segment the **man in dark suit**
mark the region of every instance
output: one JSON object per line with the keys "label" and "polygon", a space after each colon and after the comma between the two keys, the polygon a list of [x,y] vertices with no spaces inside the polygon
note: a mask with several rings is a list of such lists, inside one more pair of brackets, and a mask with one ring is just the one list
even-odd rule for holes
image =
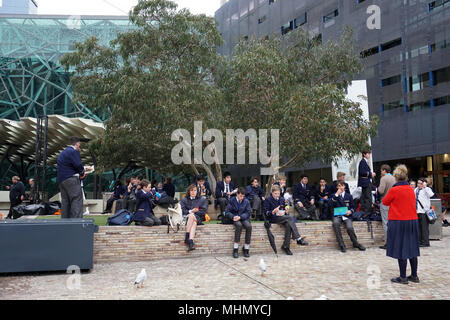
{"label": "man in dark suit", "polygon": [[12,219],[13,215],[12,209],[17,206],[21,204],[25,197],[25,187],[18,176],[14,176],[13,178],[12,176],[12,184],[13,185],[5,187],[10,191],[9,193],[10,205],[10,209],[8,214],[7,219]]}
{"label": "man in dark suit", "polygon": [[318,221],[319,219],[317,212],[316,214],[315,201],[315,194],[313,188],[308,184],[309,178],[307,175],[302,175],[299,183],[294,186],[293,191],[294,204],[295,208],[299,214],[299,220],[312,220],[314,216]]}
{"label": "man in dark suit", "polygon": [[237,191],[235,188],[234,183],[230,180],[232,180],[230,172],[225,172],[223,181],[217,182],[215,194],[217,202],[220,207],[220,216],[223,223],[227,222],[225,218],[226,216],[226,210],[228,202],[231,197],[235,195]]}
{"label": "man in dark suit", "polygon": [[[57,161],[57,171],[58,181],[61,193],[61,219],[74,218],[83,218],[83,197],[81,183],[80,179],[84,179],[86,175],[85,172],[85,168],[82,163],[80,155],[80,139],[76,137],[71,137],[69,140],[69,146],[59,154]],[[91,169],[90,167],[86,167],[86,169]]]}
{"label": "man in dark suit", "polygon": [[360,201],[361,206],[360,211],[366,213],[370,213],[372,210],[372,180],[376,175],[376,173],[372,172],[369,164],[369,160],[371,156],[371,151],[367,150],[362,152],[363,159],[360,161],[358,173],[358,187],[362,187],[362,191]]}
{"label": "man in dark suit", "polygon": [[251,204],[252,212],[253,217],[262,219],[262,212],[261,214],[262,202],[265,200],[264,193],[261,188],[259,184],[259,178],[255,177],[251,177],[251,184],[246,187],[245,190],[245,197],[249,200]]}
{"label": "man in dark suit", "polygon": [[346,211],[345,215],[335,216],[333,218],[333,228],[335,232],[338,243],[342,252],[346,252],[346,247],[343,240],[341,230],[341,223],[344,222],[347,231],[353,244],[353,247],[357,248],[362,251],[366,250],[358,241],[354,230],[351,217],[356,209],[354,204],[352,195],[345,191],[345,183],[339,181],[337,185],[338,189],[337,192],[332,195],[332,205],[333,209],[346,207]]}
{"label": "man in dark suit", "polygon": [[286,215],[285,199],[280,196],[281,191],[279,186],[274,185],[271,190],[272,190],[271,194],[264,202],[264,213],[268,219],[270,223],[280,224],[284,226],[285,230],[285,236],[283,244],[281,248],[287,255],[292,255],[292,252],[290,250],[290,244],[291,238],[296,241],[298,245],[306,246],[308,244],[300,235],[296,225],[292,216]]}
{"label": "man in dark suit", "polygon": [[331,199],[330,187],[327,184],[327,182],[325,178],[321,178],[319,184],[319,185],[316,190],[316,202],[320,212],[320,219],[322,220],[331,219],[329,207],[329,202]]}
{"label": "man in dark suit", "polygon": [[250,221],[251,213],[250,201],[245,198],[245,191],[243,188],[239,188],[236,197],[231,198],[228,204],[227,209],[227,214],[228,218],[232,220],[234,224],[235,228],[235,236],[233,252],[233,258],[239,258],[238,252],[242,229],[245,228],[246,232],[245,239],[245,244],[243,248],[244,257],[249,257],[249,249],[251,240],[251,236],[252,228]]}

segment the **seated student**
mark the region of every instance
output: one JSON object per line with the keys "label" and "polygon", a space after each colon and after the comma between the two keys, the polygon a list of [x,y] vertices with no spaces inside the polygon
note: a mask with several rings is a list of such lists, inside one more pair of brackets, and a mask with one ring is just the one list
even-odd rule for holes
{"label": "seated student", "polygon": [[278,185],[280,188],[280,196],[283,197],[284,197],[285,192],[287,191],[286,184],[287,180],[285,175],[281,174],[279,174],[278,176],[277,174],[276,182],[272,185]]}
{"label": "seated student", "polygon": [[220,207],[220,215],[219,215],[222,219],[222,223],[226,223],[226,210],[228,202],[232,196],[236,194],[237,190],[235,188],[234,183],[230,180],[232,180],[230,172],[224,172],[224,180],[217,182],[216,187],[215,195],[217,202]]}
{"label": "seated student", "polygon": [[205,215],[207,212],[207,207],[208,207],[206,199],[201,197],[197,197],[197,188],[194,183],[187,188],[186,195],[180,202],[181,207],[183,216],[187,219],[186,227],[185,242],[189,247],[189,251],[195,250],[194,243],[194,239],[197,225],[202,225],[205,220]]}
{"label": "seated student", "polygon": [[292,207],[294,203],[294,201],[292,193],[292,188],[288,187],[290,188],[286,188],[286,193],[285,191],[283,198],[284,196],[286,206]]}
{"label": "seated student", "polygon": [[136,192],[141,188],[140,183],[140,182],[136,176],[131,176],[130,178],[130,182],[127,186],[126,194],[125,198],[126,198],[127,205],[126,207],[129,212],[135,212],[136,206]]}
{"label": "seated student", "polygon": [[204,180],[206,179],[201,176],[197,176],[196,179],[196,184],[198,192],[197,195],[199,197],[203,197],[208,200],[209,205],[212,202],[209,200],[212,194],[211,188],[209,182],[208,182]]}
{"label": "seated student", "polygon": [[239,258],[238,252],[242,229],[245,228],[246,232],[245,240],[245,244],[243,248],[244,257],[249,257],[249,250],[251,238],[252,227],[250,221],[251,211],[250,202],[245,196],[246,192],[244,188],[239,188],[236,197],[233,197],[229,202],[227,208],[227,216],[233,221],[235,228],[235,237],[233,253],[234,258]]}
{"label": "seated student", "polygon": [[292,255],[292,252],[290,250],[290,243],[291,237],[296,241],[298,245],[302,245],[304,246],[308,244],[300,235],[296,225],[292,216],[285,215],[285,200],[280,195],[281,192],[280,187],[276,185],[272,187],[271,194],[264,202],[264,214],[267,216],[270,223],[280,224],[284,226],[285,230],[285,236],[283,244],[282,249],[288,255]]}
{"label": "seated student", "polygon": [[319,184],[319,185],[316,190],[316,202],[318,206],[320,213],[320,219],[323,220],[331,219],[331,217],[329,208],[330,196],[331,198],[330,188],[327,184],[327,182],[325,178],[321,178]]}
{"label": "seated student", "polygon": [[299,220],[312,220],[314,215],[317,221],[319,218],[317,212],[316,214],[315,201],[315,196],[313,188],[308,184],[309,178],[307,175],[302,175],[300,179],[302,180],[299,183],[295,185],[293,190],[294,204],[295,208],[299,214]]}
{"label": "seated student", "polygon": [[[347,208],[345,215],[333,217],[333,228],[335,232],[337,240],[342,252],[346,252],[346,247],[344,243],[341,231],[341,222],[344,222],[346,228],[354,247],[362,251],[367,250],[357,241],[357,237],[354,230],[351,217],[354,212],[355,212],[355,208],[351,194],[345,191],[345,182],[338,182],[337,187],[338,189],[336,193],[332,195],[331,204],[334,209],[339,208]],[[336,211],[333,209],[333,213]]]}
{"label": "seated student", "polygon": [[133,220],[137,226],[146,226],[150,227],[154,225],[161,225],[160,219],[156,217],[153,213],[153,205],[152,200],[154,199],[154,195],[151,191],[152,187],[149,181],[144,179],[140,184],[141,188],[136,192],[136,206],[137,210],[133,216]]}
{"label": "seated student", "polygon": [[102,214],[111,213],[112,207],[114,203],[114,201],[121,199],[125,196],[126,196],[126,187],[122,185],[122,183],[120,180],[116,180],[114,184],[114,191],[110,198],[107,201],[107,205],[105,210]]}
{"label": "seated student", "polygon": [[264,193],[259,184],[259,178],[255,177],[251,177],[251,184],[246,187],[245,190],[245,197],[250,201],[252,210],[252,217],[253,217],[257,219],[263,220],[262,214],[261,212],[262,206],[262,202],[265,200]]}
{"label": "seated student", "polygon": [[170,178],[166,178],[165,182],[162,189],[165,191],[168,196],[174,198],[175,196],[175,191],[176,191],[175,187],[172,183],[172,179]]}
{"label": "seated student", "polygon": [[156,191],[160,193],[164,192],[163,188],[163,184],[164,183],[161,182],[157,183]]}

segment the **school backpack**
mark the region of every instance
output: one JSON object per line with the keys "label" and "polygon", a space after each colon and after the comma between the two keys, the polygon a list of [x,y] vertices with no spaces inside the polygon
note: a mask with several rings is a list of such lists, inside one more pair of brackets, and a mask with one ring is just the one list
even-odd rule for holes
{"label": "school backpack", "polygon": [[132,222],[132,214],[127,211],[128,210],[122,209],[115,213],[114,216],[108,218],[107,221],[107,225],[110,226],[129,226]]}

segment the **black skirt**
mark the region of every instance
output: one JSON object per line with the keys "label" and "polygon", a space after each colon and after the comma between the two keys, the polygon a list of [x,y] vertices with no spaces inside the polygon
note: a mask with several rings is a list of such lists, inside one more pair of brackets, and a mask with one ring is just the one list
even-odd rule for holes
{"label": "black skirt", "polygon": [[387,243],[386,242],[387,249],[387,256],[397,259],[409,259],[414,258],[420,256],[419,239],[419,229],[418,220],[408,220],[404,221],[398,220],[388,220]]}

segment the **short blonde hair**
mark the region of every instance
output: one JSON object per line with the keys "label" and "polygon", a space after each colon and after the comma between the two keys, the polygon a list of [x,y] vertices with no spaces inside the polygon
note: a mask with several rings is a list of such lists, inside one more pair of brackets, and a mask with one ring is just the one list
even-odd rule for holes
{"label": "short blonde hair", "polygon": [[406,166],[402,164],[396,167],[393,173],[393,175],[397,180],[398,181],[407,181],[408,179],[408,170]]}

